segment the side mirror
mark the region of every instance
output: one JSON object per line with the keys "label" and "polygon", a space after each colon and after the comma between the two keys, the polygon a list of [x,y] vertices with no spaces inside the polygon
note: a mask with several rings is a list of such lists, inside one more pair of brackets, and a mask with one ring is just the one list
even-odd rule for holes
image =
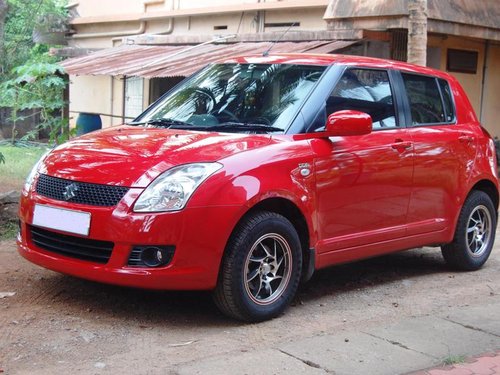
{"label": "side mirror", "polygon": [[363,112],[351,110],[341,110],[329,115],[327,120],[325,133],[329,136],[344,136],[363,135],[371,133],[372,129],[372,119],[370,115]]}

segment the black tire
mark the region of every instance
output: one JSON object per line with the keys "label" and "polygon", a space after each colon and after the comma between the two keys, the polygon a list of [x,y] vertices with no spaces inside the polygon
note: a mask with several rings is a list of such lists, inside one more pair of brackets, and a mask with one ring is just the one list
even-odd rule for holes
{"label": "black tire", "polygon": [[442,246],[442,253],[445,260],[448,265],[455,269],[467,271],[477,270],[482,267],[487,260],[491,252],[494,243],[497,220],[496,211],[491,199],[487,194],[481,191],[475,190],[470,193],[463,206],[458,220],[453,241],[452,243]]}
{"label": "black tire", "polygon": [[284,217],[275,213],[263,211],[252,214],[245,218],[239,223],[228,242],[222,262],[217,285],[213,295],[217,307],[228,316],[242,321],[255,322],[271,319],[282,313],[290,303],[296,292],[301,277],[302,261],[302,255],[299,237],[293,225]]}

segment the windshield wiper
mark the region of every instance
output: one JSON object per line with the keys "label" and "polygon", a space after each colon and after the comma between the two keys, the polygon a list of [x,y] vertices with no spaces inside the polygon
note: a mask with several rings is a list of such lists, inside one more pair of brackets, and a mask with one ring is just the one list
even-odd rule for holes
{"label": "windshield wiper", "polygon": [[130,122],[129,125],[142,125],[154,127],[164,127],[170,129],[188,130],[209,131],[228,131],[232,130],[241,131],[253,131],[272,132],[283,131],[283,129],[269,125],[254,123],[232,122],[225,122],[220,124],[210,125],[203,125],[201,126],[174,119],[164,118],[159,119],[155,119],[139,122]]}
{"label": "windshield wiper", "polygon": [[177,126],[179,125],[192,127],[192,125],[186,122],[174,119],[166,118],[161,118],[157,119],[153,119],[141,122],[131,122],[127,124],[132,125],[141,125],[157,127],[165,127],[169,128],[173,126]]}
{"label": "windshield wiper", "polygon": [[213,126],[219,130],[227,129],[244,130],[259,130],[272,132],[279,131],[283,131],[283,129],[270,125],[264,124],[254,123],[232,122],[226,122]]}
{"label": "windshield wiper", "polygon": [[283,129],[269,125],[263,124],[251,123],[229,122],[207,126],[202,126],[190,125],[186,126],[185,124],[181,125],[177,125],[175,124],[169,127],[171,129],[195,130],[208,131],[228,131],[232,130],[243,131],[255,131],[272,132],[283,131]]}

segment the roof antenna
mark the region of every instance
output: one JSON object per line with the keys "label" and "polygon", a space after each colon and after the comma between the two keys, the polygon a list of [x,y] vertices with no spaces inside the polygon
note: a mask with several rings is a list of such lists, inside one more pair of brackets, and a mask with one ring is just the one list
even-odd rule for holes
{"label": "roof antenna", "polygon": [[267,50],[263,52],[262,56],[265,57],[267,57],[268,56],[270,51],[288,32],[291,28],[297,24],[297,22],[293,22],[282,34],[277,40],[273,41],[271,45]]}

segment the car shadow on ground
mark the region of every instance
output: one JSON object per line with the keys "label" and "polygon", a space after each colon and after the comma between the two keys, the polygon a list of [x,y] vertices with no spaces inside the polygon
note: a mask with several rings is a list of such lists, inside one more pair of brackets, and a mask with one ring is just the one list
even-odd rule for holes
{"label": "car shadow on ground", "polygon": [[316,271],[311,280],[302,286],[297,296],[301,302],[313,301],[329,295],[333,296],[368,287],[378,287],[389,283],[421,277],[431,274],[449,273],[450,269],[445,264],[439,248],[419,248],[364,260],[335,266]]}
{"label": "car shadow on ground", "polygon": [[[184,326],[190,323],[200,326],[232,327],[241,325],[241,323],[224,317],[216,308],[209,292],[152,291],[101,284],[51,272],[38,279],[31,287],[40,288],[40,292],[50,290],[52,308],[77,315],[82,310],[103,318],[135,321],[140,325],[147,322],[147,326]],[[432,274],[449,272],[441,258],[439,250],[416,249],[408,251],[337,266],[318,271],[309,282],[301,286],[292,304],[296,306],[300,304],[314,304],[315,300],[331,297],[334,303],[335,298],[361,288],[382,286],[392,282],[421,277]]]}

